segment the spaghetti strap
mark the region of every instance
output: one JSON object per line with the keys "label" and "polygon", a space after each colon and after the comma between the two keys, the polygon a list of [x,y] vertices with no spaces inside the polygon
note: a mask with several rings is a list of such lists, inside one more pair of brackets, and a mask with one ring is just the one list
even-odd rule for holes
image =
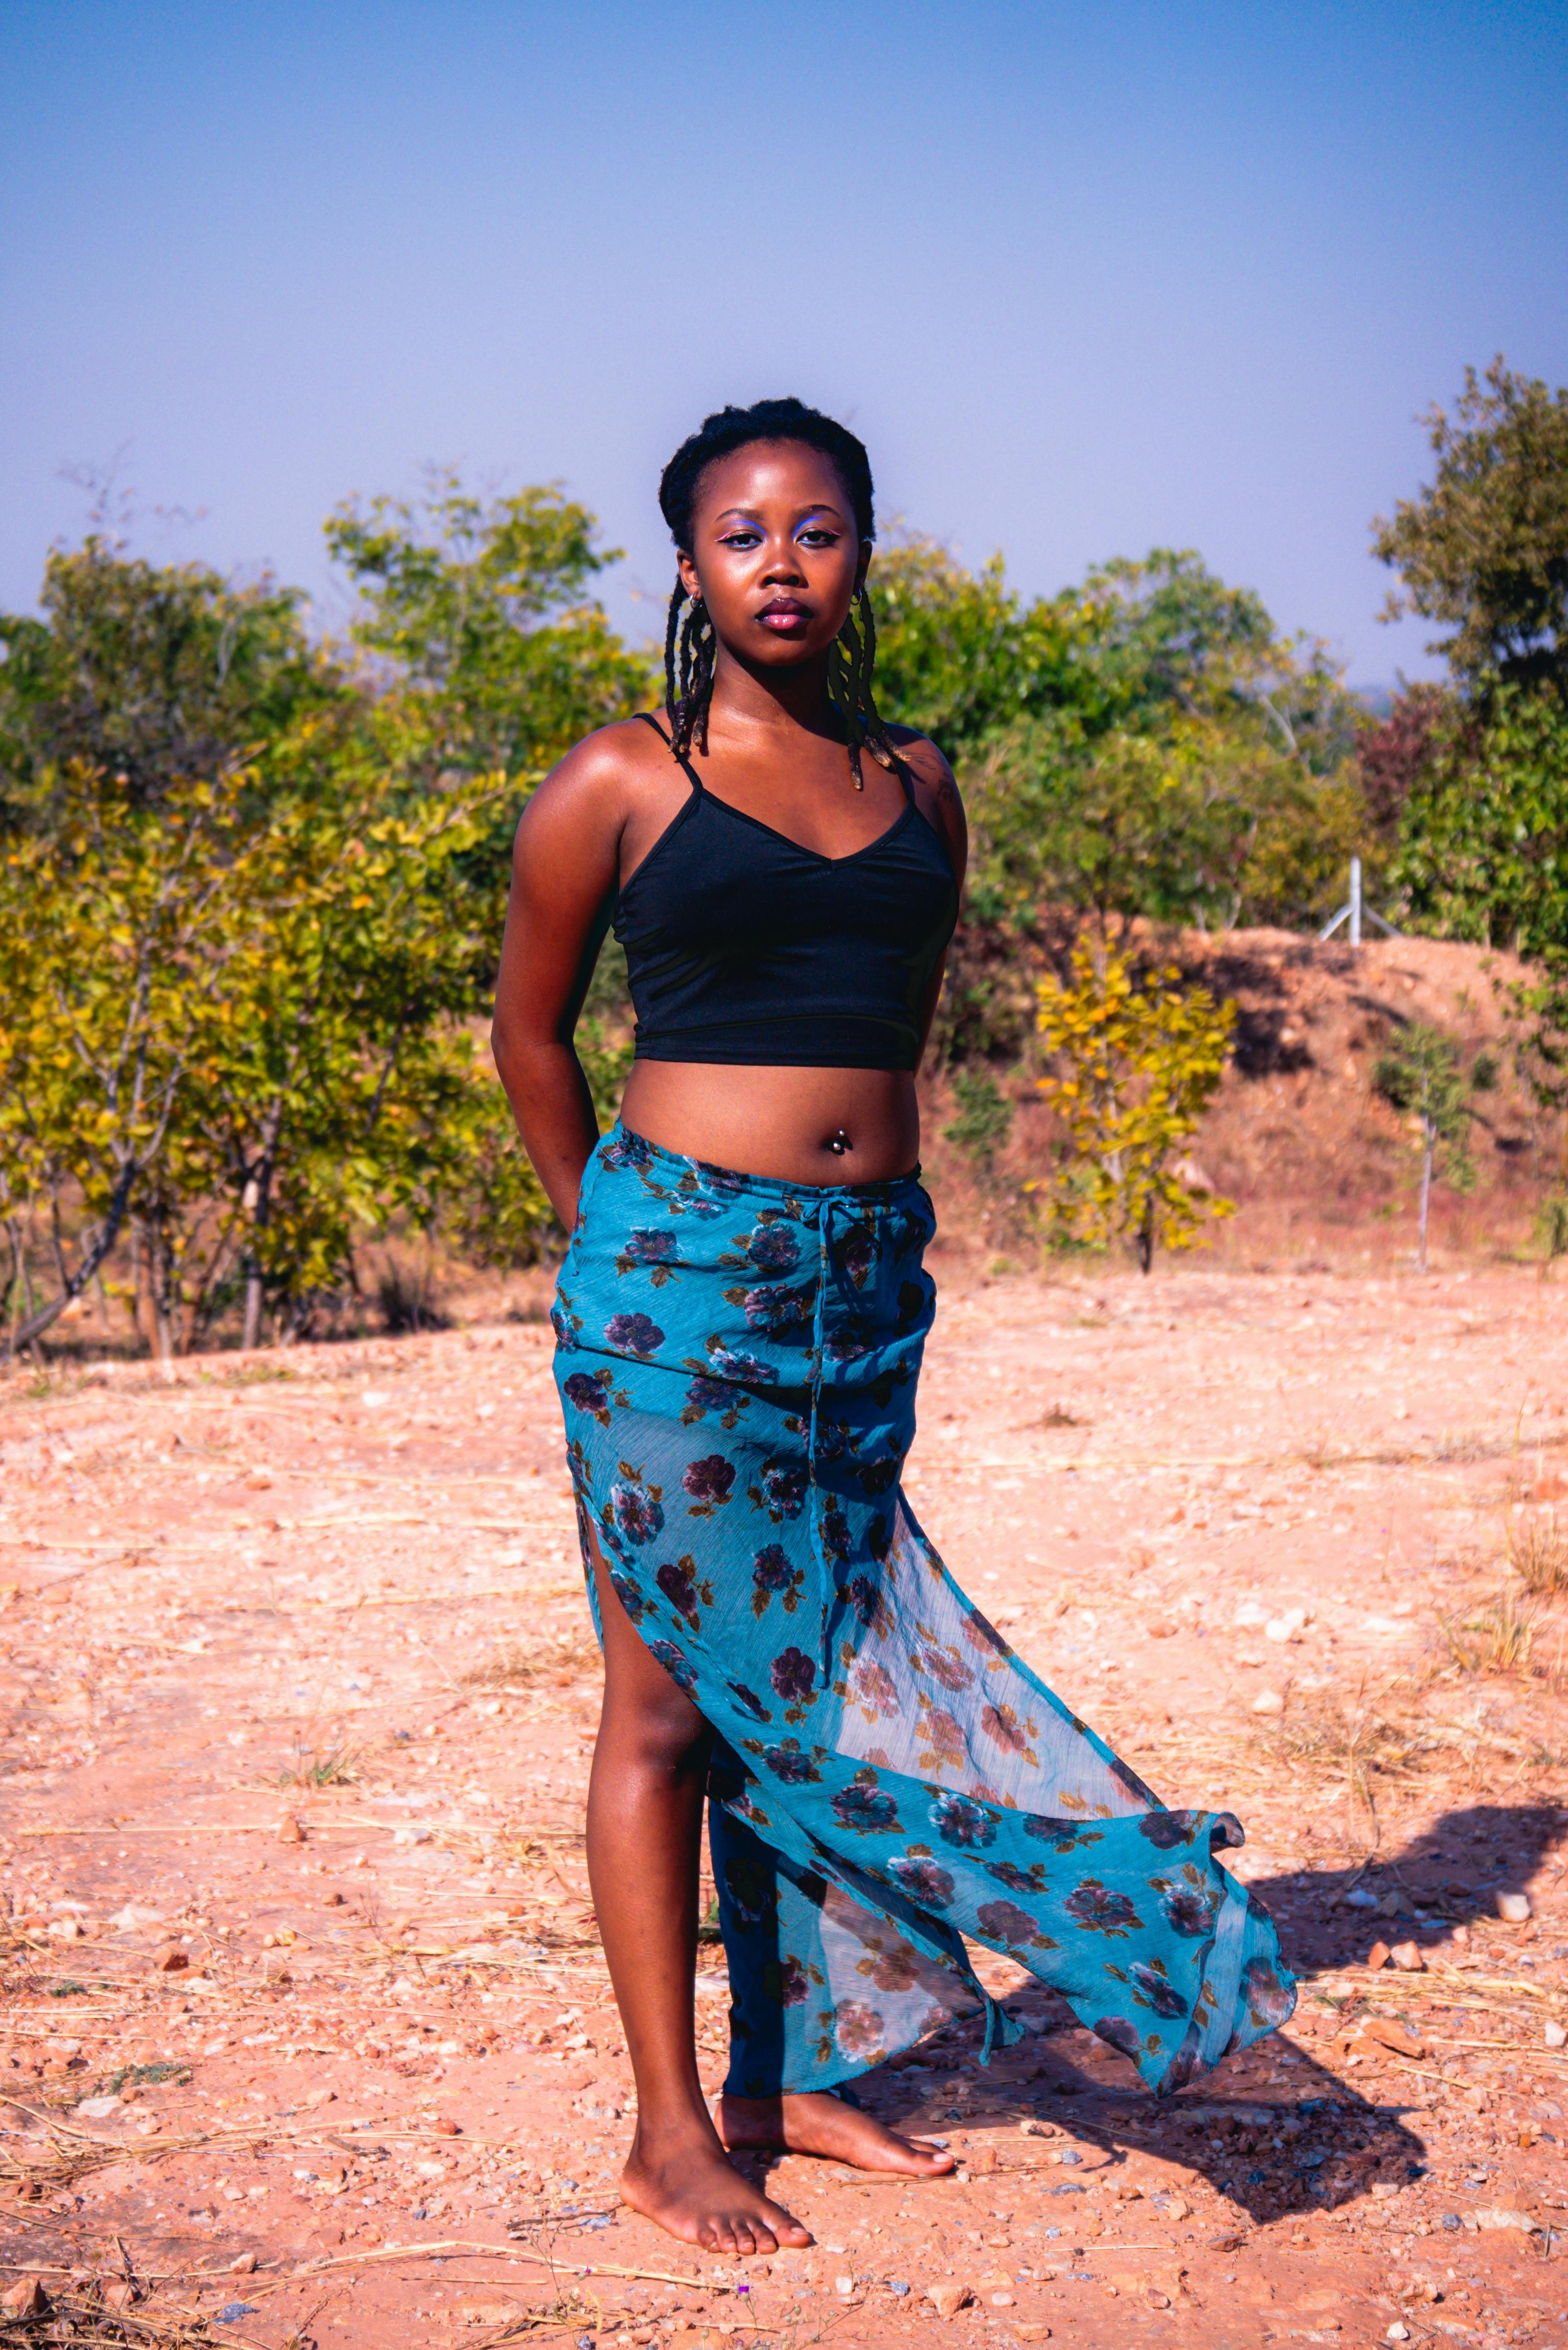
{"label": "spaghetti strap", "polygon": [[[649,724],[666,745],[673,749],[672,739],[652,712],[639,712],[635,715]],[[701,778],[685,755],[676,753],[677,759],[695,791],[701,795],[704,790]]]}

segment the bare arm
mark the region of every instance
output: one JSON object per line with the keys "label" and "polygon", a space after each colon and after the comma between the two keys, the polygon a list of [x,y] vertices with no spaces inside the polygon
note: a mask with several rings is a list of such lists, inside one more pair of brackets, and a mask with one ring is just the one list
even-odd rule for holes
{"label": "bare arm", "polygon": [[[967,824],[959,789],[946,757],[928,738],[898,726],[888,731],[913,775],[919,806],[947,847],[961,896],[967,868],[968,842]],[[939,962],[928,985],[920,1011],[919,1057],[923,1058],[940,993],[946,965],[946,953]]]}
{"label": "bare arm", "polygon": [[598,1135],[589,1088],[573,1043],[574,1031],[615,900],[624,798],[612,728],[578,745],[536,790],[518,824],[492,1035],[496,1064],[525,1149],[565,1228],[575,1228],[580,1178]]}

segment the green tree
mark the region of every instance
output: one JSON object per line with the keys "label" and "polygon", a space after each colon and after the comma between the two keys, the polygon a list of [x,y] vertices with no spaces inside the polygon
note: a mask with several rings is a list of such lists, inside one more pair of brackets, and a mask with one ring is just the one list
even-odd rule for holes
{"label": "green tree", "polygon": [[1126,960],[1081,941],[1073,955],[1070,984],[1048,977],[1037,987],[1037,1028],[1058,1066],[1038,1082],[1064,1129],[1057,1168],[1051,1182],[1028,1187],[1046,1191],[1051,1237],[1059,1244],[1106,1248],[1130,1242],[1143,1273],[1149,1272],[1157,1244],[1181,1250],[1201,1243],[1203,1220],[1232,1214],[1233,1203],[1198,1189],[1171,1159],[1194,1131],[1221,1077],[1234,1024],[1235,1005],[1218,1003],[1203,986],[1184,986],[1175,969],[1152,973],[1138,985]]}
{"label": "green tree", "polygon": [[[361,604],[350,629],[372,693],[367,723],[392,792],[419,796],[446,792],[455,782],[505,778],[506,791],[492,798],[490,819],[462,862],[462,877],[483,908],[472,980],[476,998],[490,985],[504,910],[513,837],[522,802],[541,775],[586,733],[652,705],[657,697],[650,660],[628,650],[590,593],[593,581],[618,556],[595,545],[595,516],[550,485],[485,500],[467,490],[454,471],[433,472],[421,498],[345,502],[325,525],[328,547],[359,590]],[[612,948],[605,958],[612,997],[619,952]]]}
{"label": "green tree", "polygon": [[0,1063],[8,1076],[0,1130],[0,1193],[15,1227],[37,1210],[59,1235],[74,1213],[82,1235],[74,1266],[60,1253],[55,1298],[17,1321],[16,1343],[40,1334],[80,1289],[130,1222],[155,1347],[167,1355],[204,1338],[226,1307],[243,1301],[246,1343],[258,1338],[265,1310],[280,1336],[298,1335],[327,1301],[352,1287],[356,1243],[403,1217],[431,1234],[483,1221],[489,1257],[535,1253],[549,1209],[505,1120],[501,1087],[480,1060],[470,1018],[475,907],[461,867],[490,819],[493,791],[472,785],[389,810],[380,774],[361,743],[345,747],[326,732],[327,768],[316,793],[269,805],[237,770],[211,784],[178,785],[139,812],[117,781],[78,773],[57,832],[15,844],[0,877]]}
{"label": "green tree", "polygon": [[1001,555],[971,573],[939,543],[917,534],[904,534],[879,549],[869,577],[877,632],[877,692],[887,716],[931,735],[954,764],[967,766],[1020,722],[1064,718],[1091,725],[1104,709],[1104,693],[1085,658],[1098,624],[1096,616],[1074,592],[1026,605],[1008,586]]}
{"label": "green tree", "polygon": [[1400,573],[1404,586],[1387,598],[1385,619],[1415,612],[1449,629],[1429,649],[1445,654],[1456,677],[1473,693],[1490,678],[1514,684],[1549,684],[1568,691],[1568,390],[1511,371],[1499,355],[1483,378],[1467,368],[1464,390],[1451,414],[1434,404],[1426,420],[1436,466],[1434,480],[1373,525],[1375,554]]}
{"label": "green tree", "polygon": [[1027,604],[1008,586],[1000,556],[973,574],[933,541],[909,535],[879,553],[870,578],[878,627],[877,691],[888,714],[932,734],[959,767],[969,801],[972,837],[969,905],[971,919],[1011,929],[1028,924],[1044,899],[1109,921],[1147,916],[1178,921],[1310,920],[1330,903],[1365,820],[1351,759],[1364,718],[1320,645],[1282,640],[1259,597],[1221,582],[1192,550],[1157,549],[1141,561],[1116,560],[1090,572],[1084,585]]}
{"label": "green tree", "polygon": [[1443,935],[1510,949],[1560,976],[1568,975],[1568,709],[1555,694],[1514,684],[1499,687],[1482,709],[1453,706],[1429,736],[1431,748],[1405,803],[1395,876],[1415,925]]}
{"label": "green tree", "polygon": [[[233,862],[213,855],[239,785],[170,785],[153,814],[133,808],[130,785],[76,768],[60,783],[61,821],[51,834],[14,838],[0,863],[0,1183],[12,1251],[9,1345],[26,1345],[42,1335],[100,1270],[126,1224],[168,1185],[182,1102],[202,1084],[226,902],[237,879]],[[40,1306],[30,1296],[23,1232],[34,1211],[47,1217],[56,1295]]]}
{"label": "green tree", "polygon": [[527,776],[551,764],[586,732],[649,705],[651,671],[645,658],[628,652],[590,592],[592,582],[619,554],[595,546],[595,516],[552,486],[536,486],[487,501],[475,497],[451,471],[434,473],[422,498],[345,502],[325,525],[328,549],[351,577],[364,600],[351,629],[354,641],[389,670],[386,681],[405,733],[401,750],[432,781],[453,774]]}
{"label": "green tree", "polygon": [[1435,1172],[1458,1191],[1472,1190],[1476,1173],[1469,1148],[1469,1129],[1475,1112],[1469,1097],[1472,1091],[1485,1089],[1492,1081],[1491,1064],[1481,1058],[1468,1075],[1463,1068],[1457,1043],[1443,1032],[1426,1023],[1413,1022],[1399,1032],[1390,1048],[1375,1065],[1374,1088],[1395,1108],[1410,1116],[1418,1134],[1421,1152],[1417,1229],[1417,1264],[1427,1270],[1429,1197]]}
{"label": "green tree", "polygon": [[121,778],[129,808],[151,805],[178,782],[213,776],[227,765],[252,762],[306,713],[341,702],[344,683],[331,662],[310,645],[303,628],[301,594],[269,580],[239,588],[199,566],[154,567],[100,536],[72,551],[54,551],[47,560],[39,617],[0,615],[0,827],[51,821],[54,790],[74,766]]}
{"label": "green tree", "polygon": [[1089,572],[1082,597],[1094,620],[1090,661],[1116,723],[1124,728],[1156,723],[1174,707],[1194,712],[1210,706],[1216,691],[1233,690],[1237,676],[1271,656],[1276,644],[1275,628],[1261,598],[1252,590],[1230,588],[1209,569],[1196,551],[1157,548],[1142,560],[1117,558]]}
{"label": "green tree", "polygon": [[958,1112],[942,1131],[944,1139],[955,1142],[974,1161],[981,1175],[989,1179],[998,1150],[1005,1147],[1013,1123],[1014,1105],[987,1071],[960,1066],[953,1075],[953,1091]]}

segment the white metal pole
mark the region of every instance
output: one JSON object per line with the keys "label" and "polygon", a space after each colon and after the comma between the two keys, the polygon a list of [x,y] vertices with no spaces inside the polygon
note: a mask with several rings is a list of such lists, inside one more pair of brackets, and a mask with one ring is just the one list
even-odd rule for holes
{"label": "white metal pole", "polygon": [[1349,942],[1352,947],[1359,947],[1362,941],[1362,864],[1359,856],[1353,856],[1350,861]]}

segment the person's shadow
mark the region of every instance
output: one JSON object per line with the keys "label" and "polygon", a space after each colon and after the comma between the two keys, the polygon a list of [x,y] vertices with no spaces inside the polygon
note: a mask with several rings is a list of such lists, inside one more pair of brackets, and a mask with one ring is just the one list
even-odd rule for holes
{"label": "person's shadow", "polygon": [[[979,2021],[958,2022],[855,2083],[853,2100],[892,2126],[940,2133],[945,2127],[1051,2121],[1121,2163],[1135,2150],[1175,2159],[1202,2175],[1255,2223],[1335,2207],[1367,2194],[1376,2182],[1405,2187],[1424,2175],[1426,2146],[1402,2116],[1428,2104],[1431,2091],[1417,2071],[1397,2079],[1402,2059],[1377,2052],[1377,2095],[1357,2085],[1355,2063],[1340,2051],[1316,2055],[1295,2030],[1289,2045],[1275,2033],[1223,2062],[1199,2083],[1165,2100],[1149,2096],[1120,2054],[1094,2039],[1045,1985],[1026,1984],[1006,2002],[1026,2025],[1023,2041],[967,2074],[951,2100],[931,2078],[973,2060],[981,2043]],[[1376,1939],[1437,1948],[1459,1923],[1497,1916],[1499,1894],[1522,1893],[1563,1829],[1560,1811],[1544,1805],[1476,1805],[1449,1813],[1398,1852],[1365,1867],[1300,1871],[1250,1882],[1275,1919],[1286,1961],[1300,1980],[1303,2003],[1319,1971],[1363,1963]],[[1070,2240],[1071,2199],[1085,2191],[1065,2168],[1041,2170],[1047,2195],[1063,2199],[1063,2240]],[[1365,2001],[1376,2007],[1380,1976],[1365,1972]],[[1335,2028],[1324,2015],[1320,2039]]]}

